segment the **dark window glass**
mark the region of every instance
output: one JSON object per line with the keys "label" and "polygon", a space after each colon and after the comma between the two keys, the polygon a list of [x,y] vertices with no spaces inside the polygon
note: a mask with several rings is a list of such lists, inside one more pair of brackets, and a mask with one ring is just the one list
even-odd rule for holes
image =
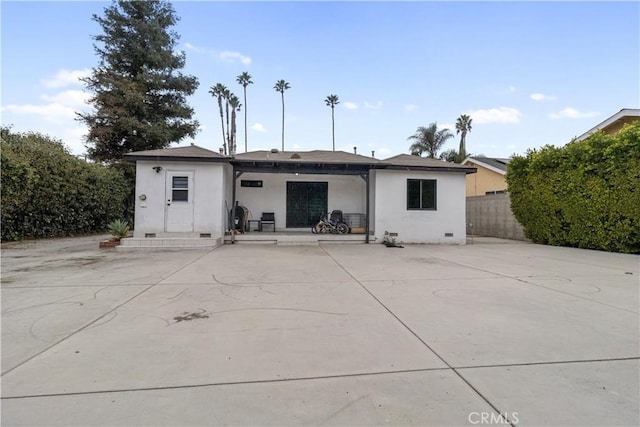
{"label": "dark window glass", "polygon": [[407,210],[436,210],[437,206],[436,202],[437,200],[437,180],[429,180],[407,179]]}
{"label": "dark window glass", "polygon": [[188,177],[178,176],[174,176],[173,179],[173,188],[176,189],[184,189],[188,188]]}
{"label": "dark window glass", "polygon": [[407,182],[407,209],[420,209],[420,180],[409,179]]}
{"label": "dark window glass", "polygon": [[172,202],[188,202],[188,176],[173,176],[172,179]]}
{"label": "dark window glass", "polygon": [[172,193],[172,201],[176,202],[183,201],[187,202],[188,200],[188,190],[173,190]]}

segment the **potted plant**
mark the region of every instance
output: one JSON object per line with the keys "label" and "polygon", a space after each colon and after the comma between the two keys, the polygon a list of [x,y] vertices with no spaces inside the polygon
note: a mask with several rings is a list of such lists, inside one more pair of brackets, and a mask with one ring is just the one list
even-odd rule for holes
{"label": "potted plant", "polygon": [[121,239],[127,237],[129,233],[129,226],[127,221],[122,221],[119,219],[117,219],[108,224],[108,229],[112,236],[109,240],[107,240],[100,242],[100,248],[112,248],[119,245]]}

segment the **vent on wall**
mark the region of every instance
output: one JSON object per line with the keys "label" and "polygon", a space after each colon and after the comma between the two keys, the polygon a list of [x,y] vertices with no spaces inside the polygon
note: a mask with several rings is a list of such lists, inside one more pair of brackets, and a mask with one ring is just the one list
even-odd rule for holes
{"label": "vent on wall", "polygon": [[263,181],[261,180],[241,180],[241,187],[255,187],[259,188],[263,187]]}
{"label": "vent on wall", "polygon": [[452,233],[448,232],[450,233],[445,233],[445,237],[454,237],[454,233]]}
{"label": "vent on wall", "polygon": [[145,233],[145,238],[155,238],[156,236],[156,234],[154,233]]}

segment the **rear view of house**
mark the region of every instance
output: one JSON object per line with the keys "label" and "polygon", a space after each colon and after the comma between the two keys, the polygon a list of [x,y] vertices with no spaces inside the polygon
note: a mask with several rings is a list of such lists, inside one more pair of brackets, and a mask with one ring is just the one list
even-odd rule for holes
{"label": "rear view of house", "polygon": [[[362,242],[381,242],[386,232],[398,233],[398,239],[406,243],[466,244],[465,211],[465,176],[476,171],[475,167],[454,164],[408,155],[400,155],[384,160],[338,151],[281,152],[277,150],[249,152],[230,157],[193,145],[192,146],[136,152],[127,155],[126,159],[136,163],[136,196],[134,238],[141,246],[166,246],[186,238],[194,245],[220,245],[233,229],[251,233],[262,229],[261,221],[267,213],[274,224],[268,231],[284,233],[308,233],[321,215],[336,210],[344,212],[354,230],[362,230]],[[241,215],[230,214],[233,207],[242,207]],[[254,222],[254,228],[244,224],[238,228],[238,221]]]}

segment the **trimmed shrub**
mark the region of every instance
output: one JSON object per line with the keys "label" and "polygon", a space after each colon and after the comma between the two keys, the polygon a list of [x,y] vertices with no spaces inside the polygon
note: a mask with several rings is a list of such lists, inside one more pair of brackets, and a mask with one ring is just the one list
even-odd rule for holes
{"label": "trimmed shrub", "polygon": [[62,142],[37,133],[18,134],[2,127],[1,132],[1,240],[18,240],[28,238],[44,238],[103,232],[112,220],[126,216],[124,201],[130,192],[122,172],[101,165],[88,163],[73,156],[67,151]]}
{"label": "trimmed shrub", "polygon": [[508,165],[506,177],[509,188],[512,210],[517,220],[523,225],[526,237],[538,243],[629,253],[640,253],[640,122],[625,126],[618,134],[612,136],[599,132],[580,142],[574,141],[561,148],[546,146],[538,150],[529,150],[525,156],[515,156]]}

